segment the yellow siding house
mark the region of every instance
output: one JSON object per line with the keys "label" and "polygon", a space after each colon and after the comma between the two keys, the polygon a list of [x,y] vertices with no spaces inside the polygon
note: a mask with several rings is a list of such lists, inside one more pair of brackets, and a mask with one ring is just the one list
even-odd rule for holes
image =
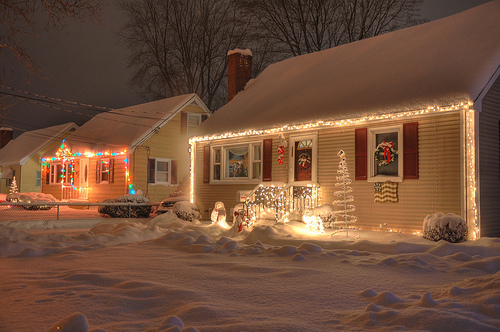
{"label": "yellow siding house", "polygon": [[72,199],[87,200],[91,202],[101,202],[106,199],[113,199],[128,194],[141,194],[153,202],[158,202],[176,192],[182,191],[187,194],[189,190],[189,156],[187,135],[211,114],[197,94],[187,94],[102,113],[94,117],[83,125],[69,138],[59,142],[58,148],[46,153],[42,159],[42,191],[63,200]]}

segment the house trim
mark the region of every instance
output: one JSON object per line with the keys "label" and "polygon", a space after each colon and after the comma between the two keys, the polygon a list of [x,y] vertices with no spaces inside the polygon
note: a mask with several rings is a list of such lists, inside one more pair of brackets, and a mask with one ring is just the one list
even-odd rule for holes
{"label": "house trim", "polygon": [[192,96],[187,100],[179,104],[178,106],[174,107],[175,111],[169,114],[166,118],[162,119],[153,126],[152,126],[151,130],[141,137],[140,137],[130,144],[129,151],[133,151],[139,146],[149,139],[153,135],[162,127],[186,107],[192,105],[193,103],[202,109],[209,117],[211,113],[208,108],[204,104],[201,100],[196,94],[192,94]]}

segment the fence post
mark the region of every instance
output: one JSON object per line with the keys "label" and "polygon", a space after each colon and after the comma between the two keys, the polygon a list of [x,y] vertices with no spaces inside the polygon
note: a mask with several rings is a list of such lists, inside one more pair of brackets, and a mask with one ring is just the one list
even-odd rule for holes
{"label": "fence post", "polygon": [[60,205],[58,203],[57,208],[57,215],[56,219],[59,220],[59,209]]}

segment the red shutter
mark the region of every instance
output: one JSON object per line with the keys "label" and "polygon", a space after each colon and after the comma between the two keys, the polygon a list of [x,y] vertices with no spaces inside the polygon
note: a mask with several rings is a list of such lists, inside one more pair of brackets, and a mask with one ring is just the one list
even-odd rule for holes
{"label": "red shutter", "polygon": [[205,146],[204,149],[203,171],[203,183],[209,183],[210,181],[210,146]]}
{"label": "red shutter", "polygon": [[156,159],[155,159],[152,158],[148,159],[148,173],[147,182],[150,183],[155,183],[156,164]]}
{"label": "red shutter", "polygon": [[99,159],[97,159],[96,164],[96,183],[99,184],[100,182],[100,177],[101,179],[100,174],[101,170],[100,165],[101,167],[101,160]]}
{"label": "red shutter", "polygon": [[359,128],[355,130],[355,180],[367,180],[367,128]]}
{"label": "red shutter", "polygon": [[109,183],[114,183],[114,159],[110,159],[109,164]]}
{"label": "red shutter", "polygon": [[177,184],[177,160],[171,160],[171,184]]}
{"label": "red shutter", "polygon": [[181,124],[180,131],[181,135],[186,135],[187,133],[187,117],[188,117],[187,113],[183,112],[181,112]]}
{"label": "red shutter", "polygon": [[403,179],[419,179],[418,149],[418,122],[413,123],[407,123],[403,124]]}
{"label": "red shutter", "polygon": [[263,141],[262,156],[262,181],[271,181],[272,179],[272,139],[264,139]]}

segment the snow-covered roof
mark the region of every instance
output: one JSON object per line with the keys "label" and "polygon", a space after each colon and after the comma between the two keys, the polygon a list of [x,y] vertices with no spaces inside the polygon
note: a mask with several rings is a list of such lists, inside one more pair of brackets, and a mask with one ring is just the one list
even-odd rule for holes
{"label": "snow-covered roof", "polygon": [[63,124],[27,132],[24,133],[15,139],[10,141],[7,145],[0,149],[0,166],[7,166],[24,165],[28,159],[32,157],[41,150],[56,140],[61,138],[62,135],[72,129],[76,129],[79,127],[74,123],[71,122]]}
{"label": "snow-covered roof", "polygon": [[99,151],[108,150],[117,151],[123,149],[133,150],[146,139],[165,124],[179,112],[188,106],[193,105],[200,106],[207,114],[211,114],[199,97],[195,94],[186,94],[116,110],[99,114],[84,124],[69,138],[66,141],[73,153],[83,153],[89,151]]}
{"label": "snow-covered roof", "polygon": [[258,130],[311,122],[346,119],[368,115],[423,109],[429,106],[446,106],[461,101],[474,102],[500,65],[500,1],[496,0],[449,17],[322,51],[291,58],[269,66],[254,80],[249,81],[244,90],[200,126],[196,132],[198,136],[213,135],[252,129]]}

